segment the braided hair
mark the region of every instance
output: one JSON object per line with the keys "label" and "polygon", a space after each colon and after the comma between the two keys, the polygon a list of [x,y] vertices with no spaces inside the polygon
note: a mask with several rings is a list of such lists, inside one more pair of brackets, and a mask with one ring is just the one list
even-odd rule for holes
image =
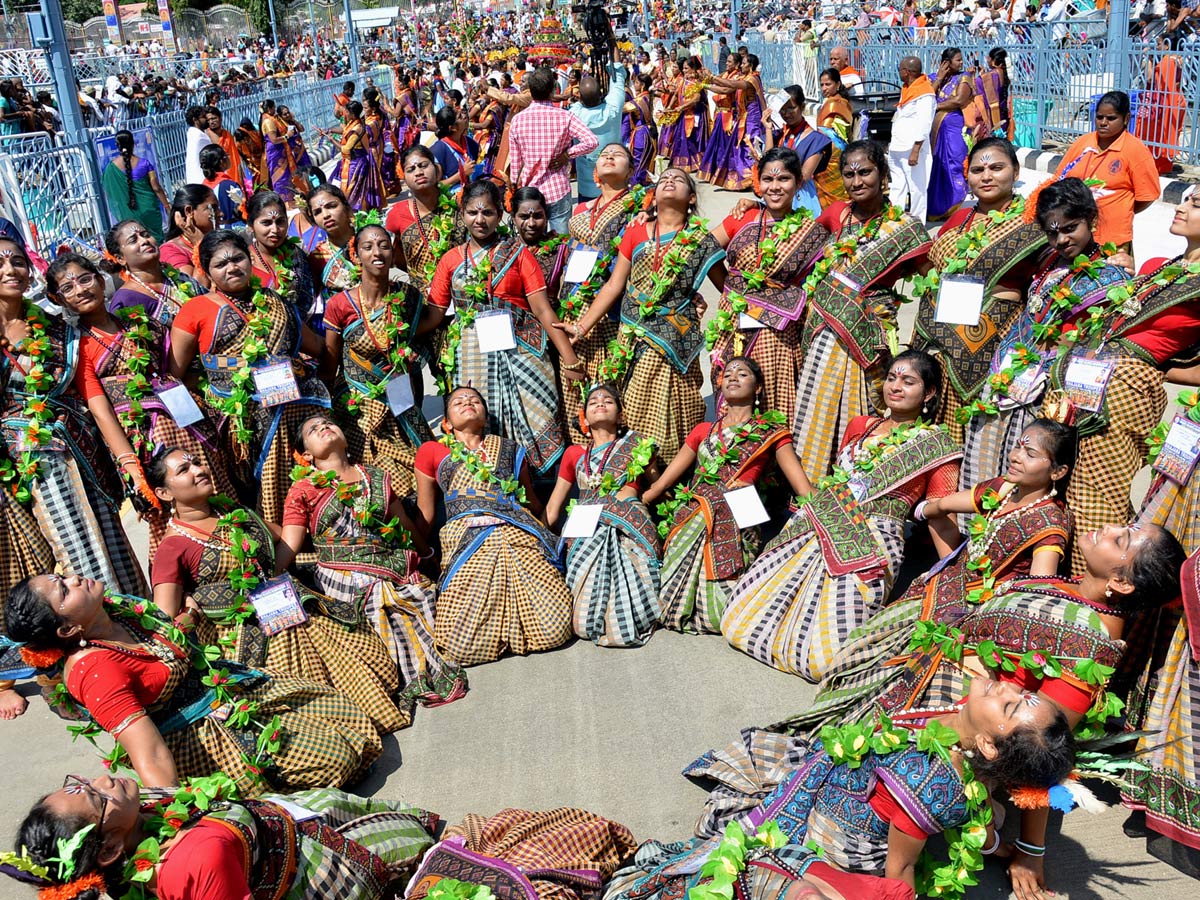
{"label": "braided hair", "polygon": [[132,157],[134,150],[134,139],[132,133],[128,130],[121,130],[115,134],[115,142],[118,150],[124,162],[128,193],[128,205],[131,210],[139,209],[135,194]]}

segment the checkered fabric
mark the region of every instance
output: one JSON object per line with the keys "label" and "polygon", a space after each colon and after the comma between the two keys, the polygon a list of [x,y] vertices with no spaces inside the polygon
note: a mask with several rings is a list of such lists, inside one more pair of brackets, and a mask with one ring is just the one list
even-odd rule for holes
{"label": "checkered fabric", "polygon": [[797,387],[793,434],[796,453],[809,477],[815,479],[828,474],[836,458],[842,436],[851,420],[856,416],[872,414],[874,408],[871,398],[880,388],[870,382],[862,368],[850,358],[831,329],[826,326],[806,344]]}
{"label": "checkered fabric", "polygon": [[[705,550],[711,539],[705,515],[697,507],[686,522],[674,529],[664,547],[659,600],[659,621],[662,626],[676,631],[697,633],[719,633],[726,605],[737,581],[737,577],[725,579],[710,578],[705,559]],[[757,529],[746,529],[740,533],[744,539],[742,549],[743,560],[747,564],[754,556],[754,541],[757,536]]]}
{"label": "checkered fabric", "polygon": [[[747,356],[757,362],[763,373],[763,389],[768,409],[779,411],[790,418],[795,412],[797,386],[801,377],[801,360],[798,323],[790,323],[782,331],[767,327],[751,330],[739,330],[732,334],[723,334],[710,352],[712,384],[717,384],[725,362],[737,355]],[[718,395],[718,408],[724,408],[724,398]],[[727,307],[727,301],[724,295],[721,300],[721,308]]]}
{"label": "checkered fabric", "polygon": [[[631,428],[654,440],[660,460],[667,464],[681,448],[688,433],[705,418],[705,404],[701,394],[703,379],[699,361],[693,361],[686,373],[681,373],[649,345],[642,343],[639,354],[631,365],[622,393],[625,420]],[[623,336],[623,342],[631,339]]]}
{"label": "checkered fabric", "polygon": [[[602,646],[630,647],[643,645],[649,638],[658,617],[659,565],[657,557],[648,553],[642,541],[631,537],[608,516],[604,516],[592,537],[573,539],[567,556],[566,580],[574,597],[572,624],[575,634]],[[642,503],[633,498],[615,503],[618,508]],[[649,524],[649,514],[642,505],[642,517]]]}
{"label": "checkered fabric", "polygon": [[550,162],[565,152],[571,159],[591,152],[598,147],[598,139],[580,120],[565,110],[545,102],[535,102],[514,116],[508,129],[509,169],[514,187],[535,187],[541,190],[548,204],[552,205],[570,194],[570,166],[551,170]]}

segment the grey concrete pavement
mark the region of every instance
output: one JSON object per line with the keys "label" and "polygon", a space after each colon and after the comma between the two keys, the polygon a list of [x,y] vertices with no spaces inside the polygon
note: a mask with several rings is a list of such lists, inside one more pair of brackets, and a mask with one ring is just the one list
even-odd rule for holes
{"label": "grey concrete pavement", "polygon": [[[425,806],[454,822],[467,812],[490,814],[506,807],[549,808],[565,805],[582,807],[629,825],[638,839],[678,839],[689,835],[705,794],[680,776],[679,770],[703,751],[733,741],[742,727],[768,724],[804,707],[814,694],[810,684],[762,665],[731,649],[720,636],[687,636],[658,631],[645,648],[612,651],[577,642],[554,652],[504,660],[470,670],[470,694],[446,708],[418,711],[412,727],[385,740],[386,752],[360,790]],[[1197,883],[1145,854],[1143,841],[1127,838],[1120,829],[1126,812],[1117,807],[1095,816],[1077,812],[1054,824],[1046,863],[1051,886],[1075,900],[1156,900],[1196,895]],[[62,722],[35,697],[26,715],[0,724],[0,844],[7,847],[23,814],[38,796],[58,786],[66,773],[93,775],[102,771],[90,746],[71,743]],[[1009,893],[1001,865],[989,861],[980,886],[967,892],[971,898],[1002,898]],[[715,224],[737,196],[702,187],[701,211]],[[30,890],[0,877],[0,900],[32,897]],[[130,521],[135,546],[145,546],[145,531]],[[912,311],[906,309],[902,335],[911,327]],[[716,308],[716,295],[706,287],[710,311]]]}

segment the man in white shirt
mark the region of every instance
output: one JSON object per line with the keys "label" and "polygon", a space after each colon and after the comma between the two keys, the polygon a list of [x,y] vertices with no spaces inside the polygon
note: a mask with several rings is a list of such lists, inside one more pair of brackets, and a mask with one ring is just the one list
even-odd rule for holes
{"label": "man in white shirt", "polygon": [[213,143],[207,132],[208,113],[204,107],[192,106],[185,111],[185,120],[187,124],[185,159],[185,179],[187,184],[203,184],[204,178],[199,161],[200,150]]}
{"label": "man in white shirt", "polygon": [[889,146],[890,202],[903,209],[907,201],[909,214],[923,223],[926,215],[928,186],[931,170],[930,135],[936,111],[936,94],[917,57],[911,56],[902,59],[897,67],[903,88],[900,101],[892,120],[892,134]]}
{"label": "man in white shirt", "polygon": [[1061,46],[1067,36],[1068,28],[1066,21],[1066,0],[1054,0],[1049,4],[1041,8],[1039,17],[1043,22],[1053,23],[1052,34],[1052,39],[1055,44]]}

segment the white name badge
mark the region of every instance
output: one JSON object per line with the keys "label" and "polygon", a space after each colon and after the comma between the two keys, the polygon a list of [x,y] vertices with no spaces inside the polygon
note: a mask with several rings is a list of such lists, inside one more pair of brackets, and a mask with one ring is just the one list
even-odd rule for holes
{"label": "white name badge", "polygon": [[173,419],[179,427],[185,428],[205,418],[203,413],[185,386],[179,383],[174,383],[169,386],[155,390],[156,395],[167,409]]}
{"label": "white name badge", "polygon": [[262,583],[250,593],[249,599],[254,608],[262,631],[268,635],[275,635],[306,622],[308,618],[289,576],[282,575]]}
{"label": "white name badge", "polygon": [[271,407],[300,399],[300,392],[291,362],[280,362],[252,370],[256,392],[261,396],[261,402],[264,407]]}
{"label": "white name badge", "polygon": [[979,324],[984,298],[984,283],[982,279],[964,276],[947,276],[941,279],[934,315],[935,322],[946,324],[974,327]]}
{"label": "white name badge", "polygon": [[1182,416],[1175,416],[1153,468],[1180,486],[1187,483],[1200,457],[1200,424]]}
{"label": "white name badge", "polygon": [[456,308],[455,304],[452,299],[450,303],[446,309],[444,315],[447,318],[451,318],[456,316]]}
{"label": "white name badge", "polygon": [[725,499],[734,517],[736,523],[740,529],[746,529],[768,521],[770,517],[761,500],[755,487],[751,485],[725,492]]}
{"label": "white name badge", "polygon": [[516,345],[511,312],[507,310],[490,310],[477,314],[474,324],[480,352],[485,353],[500,352],[514,349]]}
{"label": "white name badge", "polygon": [[587,280],[591,273],[600,254],[598,250],[578,248],[571,253],[563,278],[566,283],[578,284]]}
{"label": "white name badge", "polygon": [[1068,364],[1064,377],[1064,386],[1071,401],[1076,407],[1092,412],[1101,408],[1107,384],[1117,363],[1114,359],[1097,359],[1085,357],[1073,357]]}
{"label": "white name badge", "polygon": [[399,416],[415,406],[415,400],[413,392],[411,376],[407,373],[391,377],[386,386],[386,398],[391,411],[394,416]]}
{"label": "white name badge", "polygon": [[745,313],[739,313],[738,322],[738,328],[741,330],[754,330],[766,327],[763,323]]}
{"label": "white name badge", "polygon": [[278,796],[269,796],[262,798],[271,803],[284,809],[293,819],[296,823],[300,823],[322,817],[322,813],[311,810]]}
{"label": "white name badge", "polygon": [[577,503],[569,515],[562,532],[562,538],[586,538],[594,535],[598,527],[600,516],[604,508],[604,504],[585,504]]}

